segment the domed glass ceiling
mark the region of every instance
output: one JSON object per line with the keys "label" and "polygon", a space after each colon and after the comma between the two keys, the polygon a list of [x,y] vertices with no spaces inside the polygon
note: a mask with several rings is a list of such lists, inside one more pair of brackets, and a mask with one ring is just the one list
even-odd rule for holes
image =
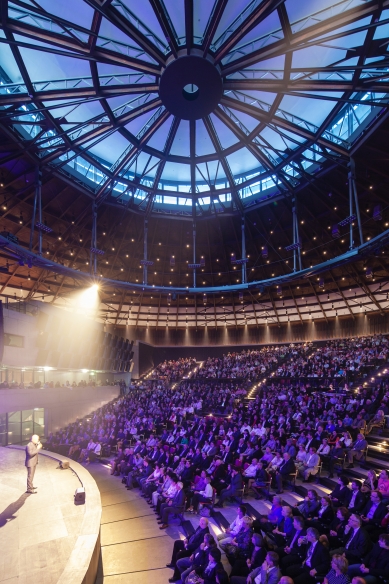
{"label": "domed glass ceiling", "polygon": [[388,104],[388,74],[389,0],[250,0],[56,0],[8,0],[0,27],[0,120],[41,164],[73,180],[99,202],[117,202],[146,213],[222,213],[245,209],[268,199],[292,192],[308,181],[324,165],[342,164],[349,158],[352,145]]}

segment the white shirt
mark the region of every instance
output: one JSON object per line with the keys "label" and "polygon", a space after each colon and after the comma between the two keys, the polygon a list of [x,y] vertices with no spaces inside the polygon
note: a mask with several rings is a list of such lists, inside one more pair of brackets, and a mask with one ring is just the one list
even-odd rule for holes
{"label": "white shirt", "polygon": [[239,532],[243,524],[243,516],[242,518],[238,516],[237,516],[235,520],[230,524],[230,532],[235,535]]}
{"label": "white shirt", "polygon": [[199,492],[203,497],[211,499],[213,495],[213,489],[210,483],[206,484],[206,485],[204,490]]}

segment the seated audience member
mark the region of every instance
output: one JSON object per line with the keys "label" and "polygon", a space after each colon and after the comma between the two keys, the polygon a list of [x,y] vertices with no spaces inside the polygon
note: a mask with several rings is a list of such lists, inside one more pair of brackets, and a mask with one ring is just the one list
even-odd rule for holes
{"label": "seated audience member", "polygon": [[296,472],[295,464],[289,452],[284,452],[283,456],[283,460],[277,469],[274,476],[274,480],[277,486],[277,493],[283,493],[283,481],[288,480],[292,474]]}
{"label": "seated audience member", "polygon": [[345,456],[345,451],[342,443],[339,441],[335,443],[335,444],[331,450],[327,460],[329,472],[329,478],[333,478],[334,475],[335,465],[339,465],[342,466],[344,462]]}
{"label": "seated audience member", "polygon": [[357,479],[353,479],[351,483],[351,497],[349,502],[347,506],[350,512],[358,514],[362,511],[366,503],[366,495],[361,491],[362,487],[361,481]]}
{"label": "seated audience member", "polygon": [[198,547],[203,543],[205,535],[209,533],[208,520],[207,518],[201,516],[198,528],[195,531],[189,538],[175,540],[173,547],[171,562],[166,566],[175,569],[174,575],[178,581],[180,575],[177,573],[176,566],[177,561],[182,558],[191,556]]}
{"label": "seated audience member", "polygon": [[204,537],[204,541],[200,545],[193,553],[190,557],[184,557],[177,560],[177,567],[174,574],[169,580],[169,582],[174,582],[178,580],[184,582],[190,573],[200,574],[209,562],[209,553],[211,549],[217,549],[216,543],[212,535],[208,533]]}
{"label": "seated audience member", "polygon": [[324,575],[327,573],[330,563],[330,559],[328,551],[319,540],[320,535],[317,529],[313,528],[308,528],[306,538],[307,542],[303,555],[303,560],[301,564],[289,566],[285,571],[286,575],[291,576],[295,584],[316,584],[316,579],[317,575]]}
{"label": "seated audience member", "polygon": [[172,558],[169,563],[165,566],[174,570],[172,578],[170,580],[173,582],[180,579],[180,572],[177,566],[178,561],[182,559],[191,557],[195,552],[201,546],[205,540],[205,536],[209,534],[208,519],[205,517],[201,517],[199,525],[195,531],[189,538],[181,539],[176,539],[173,546]]}
{"label": "seated audience member", "polygon": [[375,543],[372,549],[365,556],[361,558],[361,563],[353,564],[349,566],[348,572],[351,577],[359,576],[364,578],[367,584],[376,584],[382,580],[387,578],[389,571],[389,534],[381,534],[377,543]]}
{"label": "seated audience member", "polygon": [[160,518],[158,522],[161,524],[160,529],[166,529],[168,526],[168,519],[171,514],[178,514],[183,512],[185,501],[185,494],[183,490],[183,483],[178,481],[177,486],[178,488],[173,498],[162,504],[160,510]]}
{"label": "seated audience member", "polygon": [[314,513],[313,517],[308,520],[307,525],[315,527],[321,532],[325,531],[328,527],[334,518],[334,512],[332,504],[331,498],[327,496],[323,496],[320,500],[320,506]]}
{"label": "seated audience member", "polygon": [[351,579],[347,573],[348,569],[348,560],[342,555],[336,554],[331,557],[331,568],[323,580],[323,584],[349,584]]}
{"label": "seated audience member", "polygon": [[194,512],[197,512],[200,503],[208,503],[212,502],[213,493],[213,489],[211,485],[211,477],[207,475],[206,480],[206,484],[204,490],[200,491],[195,491],[192,500],[192,508]]}
{"label": "seated audience member", "polygon": [[216,547],[211,547],[208,552],[208,562],[205,567],[200,569],[196,569],[196,572],[200,577],[204,584],[216,584],[216,579],[219,572],[221,573],[225,572],[225,571],[221,562],[221,554],[220,550]]}
{"label": "seated audience member", "polygon": [[224,551],[232,567],[237,559],[246,559],[250,556],[252,544],[251,540],[253,532],[252,527],[253,519],[248,516],[244,516],[242,522],[242,527],[238,534],[228,544],[224,545]]}
{"label": "seated audience member", "polygon": [[308,518],[313,516],[318,508],[320,507],[320,503],[317,492],[313,489],[309,489],[302,503],[296,504],[296,508],[301,515],[305,518]]}
{"label": "seated audience member", "polygon": [[382,496],[382,501],[386,506],[389,502],[389,473],[386,469],[382,469],[380,473],[378,480],[377,489],[380,492]]}
{"label": "seated audience member", "polygon": [[320,456],[316,452],[316,447],[311,447],[307,456],[306,461],[300,469],[299,472],[303,478],[305,482],[309,482],[311,476],[315,476],[319,470],[320,460]]}
{"label": "seated audience member", "polygon": [[350,513],[348,509],[344,507],[339,507],[336,511],[336,515],[328,527],[327,531],[327,535],[329,543],[331,549],[337,548],[342,545],[342,542],[344,542],[346,535],[346,529],[350,515]]}
{"label": "seated audience member", "polygon": [[263,564],[250,572],[247,578],[238,577],[234,576],[231,580],[231,584],[254,584],[266,583],[267,584],[278,584],[282,578],[282,574],[279,565],[279,557],[277,553],[272,551],[267,552],[265,560]]}
{"label": "seated audience member", "polygon": [[363,435],[359,433],[356,440],[353,444],[347,455],[349,465],[348,468],[354,468],[354,458],[359,461],[361,460],[364,455],[368,445]]}
{"label": "seated audience member", "polygon": [[362,521],[360,517],[352,513],[349,518],[347,527],[345,529],[345,535],[343,541],[343,546],[332,551],[331,554],[344,554],[350,564],[355,564],[358,560],[358,559],[366,554],[370,545],[370,538],[368,534],[362,526]]}
{"label": "seated audience member", "polygon": [[224,532],[218,534],[217,538],[221,548],[224,552],[224,546],[229,544],[239,532],[243,525],[243,518],[246,514],[247,509],[244,505],[240,505],[237,509],[237,515],[233,522],[230,525]]}
{"label": "seated audience member", "polygon": [[237,468],[233,468],[231,474],[231,481],[227,488],[223,489],[220,494],[218,502],[214,505],[217,507],[223,507],[224,503],[228,498],[233,497],[240,496],[240,493],[243,487],[243,483],[241,474]]}
{"label": "seated audience member", "polygon": [[370,499],[366,504],[361,514],[361,520],[362,520],[364,529],[369,533],[374,535],[380,532],[381,523],[385,516],[387,511],[386,506],[382,501],[382,494],[377,490],[371,492]]}
{"label": "seated audience member", "polygon": [[281,513],[281,517],[270,535],[270,537],[276,541],[277,545],[283,545],[286,537],[292,533],[293,529],[293,512],[292,508],[287,505],[283,505]]}
{"label": "seated audience member", "polygon": [[380,428],[384,426],[385,420],[385,414],[383,410],[379,409],[370,421],[368,422],[366,430],[366,436],[371,432],[373,428],[378,427]]}
{"label": "seated audience member", "polygon": [[267,552],[262,535],[253,532],[251,539],[252,549],[251,555],[246,558],[236,558],[230,574],[231,579],[233,576],[247,577],[251,571],[263,565]]}
{"label": "seated audience member", "polygon": [[343,506],[348,507],[349,502],[351,498],[352,493],[348,486],[350,481],[347,476],[341,475],[338,479],[338,483],[334,490],[330,494],[330,496],[332,503],[335,507],[339,506]]}
{"label": "seated audience member", "polygon": [[255,494],[255,497],[258,501],[262,496],[262,491],[267,487],[269,487],[270,476],[269,475],[264,467],[264,461],[258,461],[257,468],[254,481],[251,485],[251,487]]}
{"label": "seated audience member", "polygon": [[295,516],[293,519],[293,530],[289,535],[285,537],[285,545],[282,547],[277,547],[276,550],[281,559],[281,565],[283,570],[290,565],[297,564],[301,561],[303,548],[301,546],[306,535],[305,522],[303,516]]}

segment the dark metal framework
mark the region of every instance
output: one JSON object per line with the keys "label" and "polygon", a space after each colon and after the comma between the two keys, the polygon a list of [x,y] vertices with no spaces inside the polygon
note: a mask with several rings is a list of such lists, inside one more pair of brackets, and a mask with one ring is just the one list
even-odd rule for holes
{"label": "dark metal framework", "polygon": [[[17,83],[0,70],[0,123],[39,165],[72,181],[99,205],[103,202],[122,204],[147,216],[168,211],[192,218],[220,213],[242,213],[269,198],[291,195],[308,183],[322,166],[347,166],[350,150],[359,134],[382,117],[389,107],[388,59],[387,44],[381,34],[389,22],[385,15],[389,0],[369,0],[360,3],[340,0],[314,14],[307,14],[292,21],[283,0],[262,0],[240,1],[241,13],[234,19],[229,17],[229,0],[215,0],[201,35],[195,34],[194,17],[197,0],[185,0],[183,12],[183,36],[178,35],[164,0],[149,0],[157,24],[149,27],[125,0],[79,0],[80,10],[86,6],[94,10],[90,27],[72,21],[72,15],[62,16],[53,7],[52,13],[40,6],[39,1],[5,0],[1,4],[1,28],[5,34],[0,42],[8,45],[23,81]],[[170,58],[176,58],[183,49],[189,54],[196,49],[219,66],[223,82],[223,96],[214,113],[202,120],[213,147],[212,153],[196,153],[195,124],[189,123],[190,154],[186,156],[171,152],[181,122],[165,109],[158,94],[159,80]],[[54,79],[33,80],[24,59],[25,50],[33,48],[47,54],[89,63],[90,76]],[[285,108],[282,103],[284,96],[332,103],[332,108],[323,122],[317,125]],[[345,47],[343,58],[329,64],[298,67],[298,52],[335,46]],[[190,166],[189,188],[184,192],[168,190],[163,174],[167,163],[183,163]],[[116,133],[128,142],[127,148],[110,166],[90,150]],[[237,176],[231,169],[228,157],[239,151],[251,153],[258,167]],[[57,111],[81,111],[82,105],[100,102],[102,113],[92,117],[69,122],[66,114],[58,115]],[[193,201],[190,207],[168,209],[157,203],[156,195],[179,196]],[[215,119],[235,135],[237,142],[224,147],[214,123]],[[101,32],[104,22],[120,31],[120,39],[111,38]],[[101,74],[101,65],[125,67],[123,74]],[[270,179],[273,187],[256,195],[251,186]],[[128,124],[145,116],[146,121],[136,135],[128,129]],[[166,138],[159,149],[150,142],[164,126]],[[128,96],[128,100],[115,108],[110,99]],[[357,33],[365,35],[358,46],[352,45]],[[283,66],[269,65],[269,59],[283,61]],[[358,108],[371,108],[361,119]],[[348,132],[339,132],[347,119]],[[76,162],[83,161],[84,177]],[[217,163],[217,170],[212,173],[208,167]],[[149,161],[140,163],[141,155],[146,155]],[[277,26],[266,24],[271,20],[280,22]]]}

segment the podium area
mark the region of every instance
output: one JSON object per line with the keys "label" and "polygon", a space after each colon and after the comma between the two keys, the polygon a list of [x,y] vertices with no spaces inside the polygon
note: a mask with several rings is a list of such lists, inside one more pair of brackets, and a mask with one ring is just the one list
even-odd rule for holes
{"label": "podium area", "polygon": [[[0,555],[0,583],[15,584],[91,584],[95,581],[100,551],[100,535],[101,505],[99,492],[95,482],[85,468],[70,460],[71,469],[63,470],[59,468],[59,460],[69,460],[59,455],[50,456],[43,451],[39,455],[39,463],[35,474],[34,483],[38,489],[36,494],[26,494],[26,470],[24,464],[25,455],[24,448],[12,447],[6,448],[0,447],[0,547],[2,551]],[[74,504],[74,493],[82,484],[86,491],[86,503],[81,505]]]}

